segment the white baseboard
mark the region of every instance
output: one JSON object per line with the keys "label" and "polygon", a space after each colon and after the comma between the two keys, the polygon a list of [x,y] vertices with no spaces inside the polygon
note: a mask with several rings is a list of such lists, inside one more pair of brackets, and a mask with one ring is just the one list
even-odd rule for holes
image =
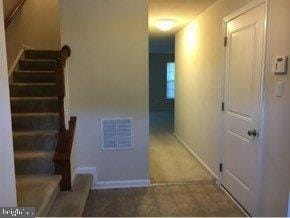
{"label": "white baseboard", "polygon": [[100,181],[96,183],[94,188],[92,189],[107,189],[124,188],[142,187],[150,187],[151,185],[150,181],[149,179],[146,179],[142,180],[136,180],[118,181],[106,181],[102,182]]}
{"label": "white baseboard", "polygon": [[36,49],[28,45],[22,44],[22,48],[25,50],[34,50]]}
{"label": "white baseboard", "polygon": [[210,174],[218,180],[218,176],[208,167],[210,166],[207,166],[207,164],[203,162],[201,158],[185,143],[181,138],[181,137],[178,136],[176,132],[173,133],[174,135],[181,143],[196,159],[208,170]]}
{"label": "white baseboard", "polygon": [[72,180],[72,184],[73,184],[78,174],[91,174],[93,177],[93,181],[91,189],[106,189],[123,188],[142,187],[150,187],[151,185],[150,181],[149,179],[139,180],[135,180],[115,181],[97,181],[97,172],[96,167],[79,167],[78,169],[77,167],[73,173]]}
{"label": "white baseboard", "polygon": [[91,186],[92,190],[94,188],[97,181],[97,172],[96,167],[78,167],[80,168],[76,168],[73,174],[72,179],[72,184],[73,184],[75,180],[77,175],[80,174],[89,174],[93,176],[93,180],[92,187]]}
{"label": "white baseboard", "polygon": [[233,197],[222,185],[219,185],[219,186],[223,191],[236,205],[244,214],[246,217],[251,217],[244,208],[240,205],[238,201],[234,198]]}

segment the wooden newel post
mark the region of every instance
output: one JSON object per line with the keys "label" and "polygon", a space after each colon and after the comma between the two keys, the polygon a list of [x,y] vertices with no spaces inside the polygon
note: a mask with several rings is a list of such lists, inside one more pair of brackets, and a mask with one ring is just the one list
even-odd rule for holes
{"label": "wooden newel post", "polygon": [[76,118],[72,117],[69,123],[69,129],[66,131],[65,120],[64,99],[66,94],[65,91],[65,70],[64,70],[67,58],[71,56],[71,50],[69,46],[66,45],[61,48],[61,58],[57,59],[56,72],[56,84],[57,90],[56,90],[58,98],[59,106],[59,122],[58,141],[56,151],[54,157],[55,170],[55,174],[62,175],[62,179],[60,183],[60,187],[62,191],[67,191],[71,189],[71,174],[70,157],[75,129],[76,123]]}

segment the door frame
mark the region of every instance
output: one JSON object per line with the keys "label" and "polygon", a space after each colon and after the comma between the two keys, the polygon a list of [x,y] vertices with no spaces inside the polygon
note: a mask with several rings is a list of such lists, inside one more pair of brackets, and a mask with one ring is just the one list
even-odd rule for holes
{"label": "door frame", "polygon": [[[223,18],[222,29],[222,39],[227,36],[227,23],[243,14],[244,14],[253,9],[263,4],[265,4],[264,36],[263,41],[262,71],[261,74],[261,85],[260,89],[261,91],[259,124],[259,140],[258,149],[257,172],[257,190],[255,202],[255,214],[250,214],[257,217],[259,209],[260,193],[261,185],[262,163],[262,159],[264,140],[264,122],[265,100],[266,89],[265,84],[266,61],[267,41],[268,14],[268,0],[253,0],[253,1],[227,16]],[[222,53],[222,60],[223,64],[222,65],[221,92],[221,99],[220,104],[221,106],[225,99],[225,76],[227,55],[226,51],[226,47],[224,45]],[[220,117],[220,139],[219,143],[220,157],[220,163],[223,163],[223,149],[224,141],[223,137],[224,125],[224,111],[221,110]],[[222,186],[222,174],[223,173],[219,172],[218,179],[218,184]]]}

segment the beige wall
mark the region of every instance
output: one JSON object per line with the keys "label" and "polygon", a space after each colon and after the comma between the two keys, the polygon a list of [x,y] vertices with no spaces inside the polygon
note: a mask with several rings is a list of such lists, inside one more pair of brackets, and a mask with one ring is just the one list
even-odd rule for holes
{"label": "beige wall", "polygon": [[[277,56],[283,56],[287,55],[290,57],[290,0],[269,0],[269,21],[268,32],[267,55],[266,84],[266,98],[265,121],[265,130],[263,164],[261,199],[261,206],[260,211],[262,216],[287,216],[287,211],[290,186],[290,160],[289,156],[290,152],[290,133],[289,135],[290,126],[290,65],[288,65],[288,75],[275,76],[271,71],[271,67],[272,57]],[[276,82],[283,82],[283,97],[279,98],[275,96],[275,88]]]}
{"label": "beige wall", "polygon": [[3,0],[4,12],[4,17],[5,17],[10,14],[13,10],[18,4],[18,3],[22,1],[20,0]]}
{"label": "beige wall", "polygon": [[14,164],[14,159],[12,137],[11,116],[10,105],[9,92],[7,72],[7,60],[6,56],[5,35],[3,17],[3,5],[2,0],[0,0],[0,100],[1,104],[0,109],[0,164],[0,207],[13,207],[17,206],[16,193],[15,181]]}
{"label": "beige wall", "polygon": [[[221,89],[223,58],[222,18],[251,1],[249,0],[220,0],[215,3],[188,25],[176,34],[177,91],[175,103],[176,107],[175,120],[175,131],[216,175],[218,175],[218,165],[220,158],[219,142],[221,99]],[[266,92],[265,127],[265,142],[264,146],[262,179],[260,209],[259,214],[266,216],[286,216],[288,199],[290,187],[289,158],[290,149],[289,145],[290,141],[289,135],[290,123],[289,69],[288,75],[280,76],[274,76],[271,71],[272,57],[276,55],[290,55],[290,49],[289,41],[290,35],[290,0],[269,0],[269,23],[267,49]],[[275,98],[275,85],[276,81],[282,81],[284,85],[282,98]]]}
{"label": "beige wall", "polygon": [[[60,45],[60,32],[59,21],[58,0],[27,0],[21,12],[6,30],[6,39],[7,47],[8,65],[10,69],[14,61],[24,45],[36,49],[59,49]],[[8,1],[4,1],[8,4],[12,4]]]}
{"label": "beige wall", "polygon": [[[71,113],[78,117],[75,142],[76,167],[97,167],[97,173],[98,181],[142,180],[148,178],[148,154],[149,110],[148,58],[148,47],[147,0],[124,0],[120,1],[110,0],[102,1],[88,0],[84,1],[74,0],[62,0],[60,4],[61,24],[61,33],[62,43],[70,45],[72,49],[72,55],[68,63]],[[106,151],[101,151],[101,135],[100,122],[102,118],[121,118],[128,117],[133,118],[133,143],[134,147],[132,150]]]}
{"label": "beige wall", "polygon": [[221,101],[221,86],[223,61],[222,52],[223,47],[222,24],[222,19],[251,0],[219,0],[211,6],[193,21],[177,33],[176,38],[176,88],[175,111],[175,132],[202,160],[213,172],[216,175],[218,175],[219,155],[219,141]]}

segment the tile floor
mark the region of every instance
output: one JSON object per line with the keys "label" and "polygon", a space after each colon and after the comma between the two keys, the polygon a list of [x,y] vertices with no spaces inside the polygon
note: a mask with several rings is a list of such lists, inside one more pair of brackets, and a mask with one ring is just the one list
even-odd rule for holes
{"label": "tile floor", "polygon": [[204,182],[206,183],[199,182],[199,183],[172,185],[154,185],[149,188],[135,188],[123,189],[97,190],[91,191],[83,215],[89,217],[134,217],[138,216],[147,217],[167,217],[172,216],[177,217],[214,216],[225,217],[223,216],[237,217],[246,216],[236,205],[220,188],[213,183]]}

